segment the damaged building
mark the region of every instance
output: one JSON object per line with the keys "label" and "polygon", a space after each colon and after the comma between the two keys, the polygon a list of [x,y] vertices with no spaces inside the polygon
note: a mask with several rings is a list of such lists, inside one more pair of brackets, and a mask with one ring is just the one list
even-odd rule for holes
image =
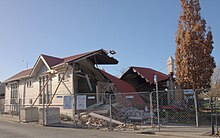
{"label": "damaged building", "polygon": [[[150,68],[140,67],[130,67],[121,77],[121,79],[127,82],[133,86],[137,92],[153,92],[153,103],[156,104],[156,95],[155,91],[156,85],[154,78],[156,74],[157,80],[159,95],[160,100],[159,98],[160,105],[176,105],[180,106],[183,98],[183,92],[179,90],[177,91],[175,87],[177,87],[175,83],[175,79],[173,77],[174,65],[169,63],[174,60],[172,59],[171,59],[169,56],[168,63],[168,75]],[[149,95],[144,94],[140,94],[141,98],[146,102],[144,103],[149,103]]]}
{"label": "damaged building", "polygon": [[[169,76],[165,74],[155,70],[149,68],[139,67],[130,67],[121,77],[121,79],[127,82],[133,86],[138,92],[150,92],[155,91],[156,85],[155,87],[154,76],[157,75],[158,90],[160,91],[162,90],[164,91],[167,87],[167,81],[169,80]],[[167,105],[167,94],[160,94],[160,104],[165,105]],[[140,94],[141,98],[146,102],[144,103],[150,103],[149,94],[142,93],[144,94]],[[155,101],[154,99],[153,101]]]}
{"label": "damaged building", "polygon": [[110,83],[114,84],[114,85],[116,89],[115,94],[114,94],[116,98],[117,102],[118,103],[124,106],[126,106],[125,104],[129,105],[127,106],[132,106],[143,110],[146,105],[138,93],[137,95],[136,92],[137,92],[133,86],[125,81],[122,80],[108,73],[103,70],[100,70],[101,72],[109,82]]}
{"label": "damaged building", "polygon": [[[61,113],[70,115],[75,114],[76,104],[74,95],[86,95],[86,108],[98,103],[101,99],[98,93],[98,85],[106,82],[106,78],[100,70],[95,65],[101,65],[116,64],[119,62],[117,60],[110,56],[110,52],[103,49],[93,51],[76,55],[63,58],[45,55],[40,55],[35,64],[33,68],[22,71],[6,80],[4,82],[6,86],[5,101],[5,112],[14,112],[18,111],[18,104],[20,104],[24,107],[34,106],[35,107],[42,107],[44,104],[46,108],[51,107],[59,107]],[[93,94],[91,96],[87,95],[87,93]]]}

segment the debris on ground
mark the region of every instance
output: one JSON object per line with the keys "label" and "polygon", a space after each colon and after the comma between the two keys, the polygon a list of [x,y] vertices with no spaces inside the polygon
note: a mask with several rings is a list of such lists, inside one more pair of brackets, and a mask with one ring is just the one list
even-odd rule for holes
{"label": "debris on ground", "polygon": [[[73,119],[73,123],[80,126],[84,126],[85,128],[85,126],[89,128],[109,128],[110,118],[107,117],[96,113],[90,112],[92,113],[83,112],[81,113]],[[115,126],[123,125],[123,123],[119,121],[113,119],[111,120],[112,122],[112,126],[117,127]]]}
{"label": "debris on ground", "polygon": [[[76,115],[72,122],[76,127],[81,128],[105,129],[105,130],[110,129],[110,118],[107,117],[93,112],[89,113],[85,112],[83,112],[78,115]],[[116,130],[125,131],[127,129],[134,130],[138,130],[137,126],[133,124],[124,124],[123,122],[113,119],[111,119],[112,124],[112,128],[114,128]]]}
{"label": "debris on ground", "polygon": [[143,124],[147,124],[150,123],[150,113],[143,110],[138,109],[134,107],[116,107],[114,110],[114,118],[123,122],[138,122]]}
{"label": "debris on ground", "polygon": [[[116,106],[112,106],[112,119],[109,118],[109,110],[109,106],[101,108],[98,110],[96,110],[88,112],[83,112],[79,113],[72,119],[72,123],[78,127],[82,128],[86,128],[105,129],[109,129],[110,127],[110,119],[112,124],[111,123],[112,128],[116,129],[117,130],[122,130],[122,131],[126,129],[136,130],[140,128],[140,127],[137,128],[138,125],[146,125],[151,123],[150,118],[151,118],[150,113],[144,110],[138,109],[134,107],[124,106],[120,106],[114,105]],[[66,116],[63,116],[63,121],[68,120]],[[100,110],[102,111],[100,112],[96,112]]]}

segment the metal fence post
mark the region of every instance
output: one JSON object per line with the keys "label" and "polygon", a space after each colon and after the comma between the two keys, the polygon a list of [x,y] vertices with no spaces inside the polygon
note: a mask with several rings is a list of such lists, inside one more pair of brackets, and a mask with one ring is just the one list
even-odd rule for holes
{"label": "metal fence post", "polygon": [[109,105],[110,119],[110,130],[112,130],[112,106],[111,93],[109,96]]}
{"label": "metal fence post", "polygon": [[213,115],[213,105],[214,105],[213,101],[213,97],[211,96],[210,106],[211,108],[211,131],[212,129],[211,133],[213,136],[215,132],[214,127],[214,122],[213,118],[214,120]]}
{"label": "metal fence post", "polygon": [[196,120],[196,127],[199,127],[198,114],[198,108],[197,101],[196,92],[194,90],[194,102],[195,106]]}
{"label": "metal fence post", "polygon": [[217,97],[215,97],[215,119],[216,123],[215,121],[216,125],[215,123],[216,127],[216,133],[218,133],[218,118],[217,105]]}
{"label": "metal fence post", "polygon": [[157,112],[158,124],[158,128],[160,132],[160,118],[159,105],[159,95],[158,88],[157,75],[154,75],[154,81],[156,85],[156,92],[157,106]]}
{"label": "metal fence post", "polygon": [[153,108],[152,97],[152,93],[154,92],[150,92],[150,110],[151,124],[152,128],[153,126]]}

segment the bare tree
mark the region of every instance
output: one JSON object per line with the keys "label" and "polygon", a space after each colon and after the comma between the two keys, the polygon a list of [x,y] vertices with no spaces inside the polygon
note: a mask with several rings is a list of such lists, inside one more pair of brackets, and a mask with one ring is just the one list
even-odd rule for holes
{"label": "bare tree", "polygon": [[220,91],[219,93],[220,87],[220,67],[216,67],[214,70],[214,72],[212,76],[211,86],[211,90],[206,94],[213,97],[220,97]]}
{"label": "bare tree", "polygon": [[[214,72],[212,76],[212,83],[211,83],[213,88],[218,86],[220,86],[220,67],[216,67],[214,70]],[[219,88],[220,88],[220,87],[219,87]]]}

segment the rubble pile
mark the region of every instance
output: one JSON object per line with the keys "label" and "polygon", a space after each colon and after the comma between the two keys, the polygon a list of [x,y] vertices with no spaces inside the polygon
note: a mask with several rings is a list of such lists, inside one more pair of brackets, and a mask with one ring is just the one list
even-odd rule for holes
{"label": "rubble pile", "polygon": [[[109,126],[109,120],[107,120],[108,118],[94,113],[90,113],[84,112],[82,113],[79,114],[81,115],[76,116],[73,121],[74,124],[78,126],[89,128],[108,128]],[[113,125],[115,124],[114,122]]]}
{"label": "rubble pile", "polygon": [[112,122],[112,127],[119,130],[132,129],[136,130],[137,129],[136,125],[143,124],[149,124],[150,122],[150,113],[145,111],[146,110],[142,110],[132,107],[122,107],[116,106],[118,107],[113,107],[112,112],[113,118],[110,120],[110,118],[93,112],[87,113],[89,112],[83,112],[79,114],[76,116],[75,117],[73,121],[74,124],[80,127],[86,128],[107,129],[110,127],[110,121]]}
{"label": "rubble pile", "polygon": [[104,128],[108,127],[109,123],[106,121],[100,118],[97,118],[93,117],[87,113],[83,112],[85,113],[81,113],[80,116],[80,118],[79,118],[82,123],[83,124],[89,127],[90,128],[97,127],[95,128],[99,127],[97,128],[103,128],[104,126]]}
{"label": "rubble pile", "polygon": [[145,123],[148,121],[146,120],[150,120],[150,113],[143,110],[138,109],[133,107],[117,107],[114,112],[115,118],[124,122],[136,122],[134,121]]}
{"label": "rubble pile", "polygon": [[[88,128],[104,129],[108,129],[110,126],[110,118],[94,113],[93,112],[89,113],[83,112],[85,113],[81,113],[79,118],[77,122],[76,123],[77,125],[86,126]],[[112,127],[116,129],[116,130],[120,130],[125,131],[123,130],[129,129],[138,130],[137,126],[133,124],[126,124],[126,125],[123,123],[119,121],[113,119],[111,120],[112,122]]]}

